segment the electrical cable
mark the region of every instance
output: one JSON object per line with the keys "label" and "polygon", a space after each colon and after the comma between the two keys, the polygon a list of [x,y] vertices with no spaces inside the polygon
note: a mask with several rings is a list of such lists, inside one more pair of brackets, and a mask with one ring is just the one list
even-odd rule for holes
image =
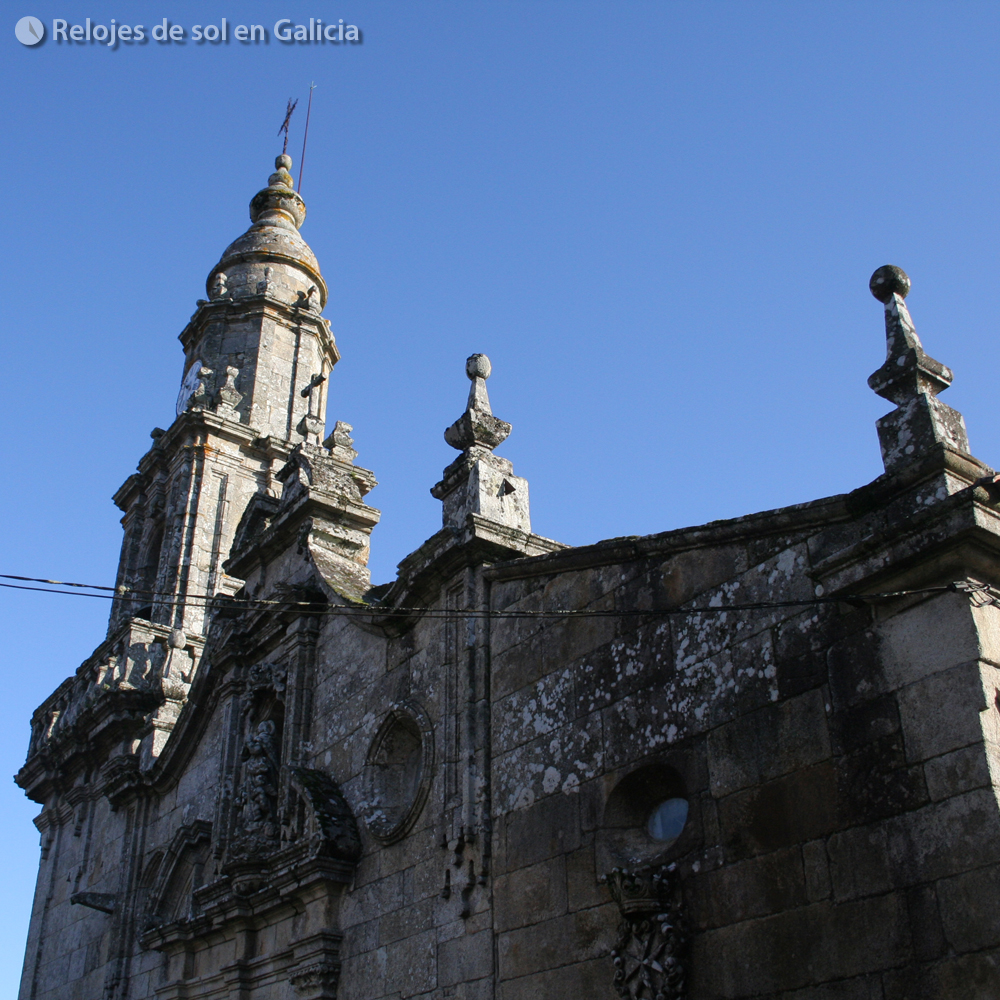
{"label": "electrical cable", "polygon": [[[400,607],[374,604],[334,605],[318,602],[273,600],[201,594],[194,594],[180,598],[154,591],[133,590],[5,574],[0,574],[0,579],[25,581],[20,584],[0,583],[2,588],[113,600],[118,599],[149,599],[154,604],[219,610],[236,606],[249,610],[278,610],[287,612],[298,609],[304,613],[317,615],[368,616],[379,618],[419,616],[430,618],[552,619],[613,617],[653,617],[765,610],[835,603],[864,604],[871,601],[949,592],[964,592],[990,603],[1000,603],[1000,595],[993,595],[989,587],[962,581],[936,587],[869,594],[820,596],[809,598],[721,605],[651,609],[557,609],[540,611],[473,608],[463,609]],[[49,586],[27,586],[26,583],[41,583]],[[62,590],[53,587],[71,587],[80,589]]]}

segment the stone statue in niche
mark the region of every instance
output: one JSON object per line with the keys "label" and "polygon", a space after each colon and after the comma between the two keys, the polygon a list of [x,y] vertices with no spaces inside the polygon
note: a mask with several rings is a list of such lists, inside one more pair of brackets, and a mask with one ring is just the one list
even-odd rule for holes
{"label": "stone statue in niche", "polygon": [[279,825],[277,813],[278,782],[278,756],[275,741],[276,726],[273,721],[268,720],[259,723],[254,734],[247,737],[242,754],[244,765],[244,780],[240,791],[241,821],[240,825],[245,833],[266,840],[277,840],[279,833]]}
{"label": "stone statue in niche", "polygon": [[614,968],[614,988],[622,1000],[681,1000],[687,995],[685,962],[688,938],[684,926],[679,880],[675,864],[632,871],[617,867],[599,880],[608,885],[622,915],[618,938],[611,952]]}

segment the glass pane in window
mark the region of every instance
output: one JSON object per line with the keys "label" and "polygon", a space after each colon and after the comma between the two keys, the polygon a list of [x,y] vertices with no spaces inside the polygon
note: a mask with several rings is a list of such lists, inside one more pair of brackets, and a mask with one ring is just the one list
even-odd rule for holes
{"label": "glass pane in window", "polygon": [[653,840],[662,842],[673,841],[679,836],[685,825],[688,814],[688,800],[681,798],[672,798],[663,802],[654,809],[648,821],[648,831]]}

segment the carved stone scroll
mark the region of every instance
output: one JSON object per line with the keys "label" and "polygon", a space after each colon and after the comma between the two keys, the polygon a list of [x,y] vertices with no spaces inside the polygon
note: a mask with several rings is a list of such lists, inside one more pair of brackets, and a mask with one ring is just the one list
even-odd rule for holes
{"label": "carved stone scroll", "polygon": [[312,852],[354,863],[360,858],[362,847],[355,816],[336,783],[330,776],[318,770],[296,767],[290,769],[291,785],[297,793],[301,812],[297,808],[282,832],[283,839],[290,841],[308,840],[313,848]]}

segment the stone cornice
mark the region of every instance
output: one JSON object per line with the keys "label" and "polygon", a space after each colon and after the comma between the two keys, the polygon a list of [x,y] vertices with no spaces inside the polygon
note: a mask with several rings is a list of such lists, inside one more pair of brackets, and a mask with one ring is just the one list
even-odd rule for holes
{"label": "stone cornice", "polygon": [[901,523],[887,520],[874,526],[874,530],[847,547],[814,562],[809,573],[829,594],[889,591],[944,585],[971,576],[980,581],[1000,586],[1000,572],[997,568],[1000,555],[1000,514],[994,500],[981,496],[982,488],[971,487],[921,511]]}
{"label": "stone cornice", "polygon": [[186,351],[202,330],[210,323],[236,317],[242,318],[267,317],[291,326],[312,326],[333,367],[341,358],[331,331],[329,322],[317,311],[297,303],[290,303],[266,293],[240,297],[235,299],[227,297],[210,301],[199,300],[198,308],[178,337]]}
{"label": "stone cornice", "polygon": [[[160,676],[147,677],[144,683],[97,683],[99,668],[129,639],[131,632],[138,631],[165,645],[169,643],[171,628],[134,617],[118,628],[86,659],[72,676],[63,681],[32,715],[33,736],[27,760],[14,779],[33,800],[44,803],[52,791],[66,790],[77,773],[100,762],[114,744],[129,734],[137,734],[147,725],[149,714],[165,701]],[[185,639],[198,656],[204,644],[203,637],[188,634]],[[56,729],[50,718],[56,709],[68,720]]]}
{"label": "stone cornice", "polygon": [[486,577],[496,581],[520,579],[671,555],[690,550],[715,546],[768,535],[807,531],[850,519],[846,504],[846,494],[731,519],[645,536],[625,536],[535,557],[510,560],[486,569]]}
{"label": "stone cornice", "polygon": [[161,703],[162,698],[153,690],[120,690],[106,692],[91,706],[86,707],[74,723],[73,731],[55,745],[44,748],[31,756],[15,777],[15,781],[36,802],[45,803],[51,792],[63,790],[77,771],[101,758],[114,743],[130,732],[136,732],[144,726],[149,713]]}
{"label": "stone cornice", "polygon": [[544,558],[567,549],[562,543],[504,525],[475,514],[468,514],[464,529],[458,531],[444,527],[399,564],[397,579],[373,608],[374,620],[379,627],[397,632],[407,628],[420,618],[419,612],[405,615],[393,614],[378,615],[379,609],[422,607],[437,604],[442,586],[461,569],[470,566],[488,566],[497,562],[508,561],[515,555]]}
{"label": "stone cornice", "polygon": [[187,448],[205,446],[213,436],[237,445],[248,452],[259,453],[262,459],[284,462],[297,443],[261,436],[259,430],[238,421],[231,420],[204,408],[194,407],[179,415],[167,430],[157,437],[154,444],[140,460],[136,472],[129,476],[113,496],[114,503],[125,512],[129,510],[137,493],[141,493],[147,480],[160,469],[166,474],[169,470],[170,455],[175,457]]}
{"label": "stone cornice", "polygon": [[[821,592],[828,596],[947,584],[971,574],[981,581],[1000,584],[996,568],[1000,547],[1000,487],[977,483],[926,506],[890,516],[890,504],[933,480],[932,473],[911,469],[908,476],[884,476],[854,493],[696,527],[642,537],[621,538],[533,558],[513,560],[486,568],[486,578],[496,581],[514,580],[635,561],[660,560],[688,551],[744,542],[770,535],[796,535],[801,539],[810,538],[811,563],[806,574],[822,587]],[[821,536],[825,529],[853,522],[858,528],[846,542]],[[948,470],[969,474],[983,468],[978,463],[949,461]],[[935,465],[939,475],[943,462]]]}

